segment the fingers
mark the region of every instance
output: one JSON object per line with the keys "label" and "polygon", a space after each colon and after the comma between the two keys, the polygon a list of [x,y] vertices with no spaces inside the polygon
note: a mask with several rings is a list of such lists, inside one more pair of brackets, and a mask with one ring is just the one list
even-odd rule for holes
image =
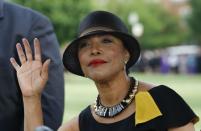
{"label": "fingers", "polygon": [[48,68],[51,60],[49,59],[45,61],[42,67],[41,77],[45,80],[49,79],[48,78]]}
{"label": "fingers", "polygon": [[18,56],[22,65],[23,64],[26,62],[26,57],[22,48],[20,44],[21,43],[17,43],[16,45]]}
{"label": "fingers", "polygon": [[27,39],[24,38],[22,39],[25,50],[27,59],[27,61],[32,61],[32,51],[29,43]]}
{"label": "fingers", "polygon": [[37,60],[41,61],[41,49],[39,40],[36,38],[34,40],[34,48],[35,60]]}
{"label": "fingers", "polygon": [[18,71],[20,67],[17,63],[15,59],[11,57],[10,60],[10,61],[12,65],[15,69],[17,71]]}
{"label": "fingers", "polygon": [[[32,51],[29,43],[27,39],[23,38],[22,40],[25,50],[25,52],[24,52],[22,47],[20,43],[17,43],[16,46],[17,51],[19,59],[21,63],[21,65],[27,62],[27,61],[31,61],[33,60]],[[36,37],[34,40],[34,55],[35,53],[34,58],[36,60],[41,61],[41,49],[39,40]],[[14,58],[11,58],[10,60],[13,66],[16,70],[20,67]]]}

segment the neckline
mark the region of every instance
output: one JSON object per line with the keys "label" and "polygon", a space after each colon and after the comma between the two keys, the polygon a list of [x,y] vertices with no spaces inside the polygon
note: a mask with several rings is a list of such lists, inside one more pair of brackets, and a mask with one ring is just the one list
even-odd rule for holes
{"label": "neckline", "polygon": [[[135,112],[130,115],[124,119],[114,122],[110,123],[102,123],[97,121],[93,116],[91,108],[91,105],[88,106],[89,113],[89,117],[91,117],[93,121],[97,124],[104,126],[110,125],[110,126],[114,125],[112,126],[119,124],[119,123],[123,123],[123,122],[133,118],[133,120],[136,120],[134,119],[135,115]],[[134,121],[133,121],[133,122],[134,122]]]}
{"label": "neckline", "polygon": [[[134,117],[135,119],[135,112],[134,112],[129,116],[124,119],[111,123],[102,123],[97,121],[93,116],[91,108],[91,105],[88,106],[89,113],[89,117],[91,117],[93,121],[97,124],[105,126],[108,125],[115,125],[123,122],[129,119],[132,119],[133,117],[133,123],[135,121]],[[158,85],[154,87],[148,90],[146,90],[150,93],[154,90],[159,87],[163,87],[165,85]]]}
{"label": "neckline", "polygon": [[120,102],[113,106],[109,107],[102,105],[101,100],[100,102],[100,98],[99,94],[94,105],[94,110],[95,114],[101,117],[107,118],[111,118],[116,116],[125,110],[132,102],[137,91],[138,85],[138,81],[133,78],[134,77],[129,77],[130,79],[130,83],[128,91],[126,95],[123,100],[120,101]]}

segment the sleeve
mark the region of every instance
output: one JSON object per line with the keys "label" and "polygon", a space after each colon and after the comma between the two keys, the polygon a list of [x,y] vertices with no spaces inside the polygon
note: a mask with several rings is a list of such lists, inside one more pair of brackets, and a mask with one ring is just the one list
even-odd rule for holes
{"label": "sleeve", "polygon": [[191,108],[189,106],[183,99],[180,95],[179,95],[173,90],[165,86],[160,86],[155,88],[153,88],[150,92],[155,101],[159,107],[163,115],[164,121],[165,126],[168,128],[178,127],[183,126],[190,122],[192,122],[195,124],[199,119],[195,114]]}
{"label": "sleeve", "polygon": [[63,66],[59,50],[59,45],[56,36],[54,32],[53,27],[49,20],[45,17],[39,14],[37,14],[33,19],[33,23],[32,27],[28,36],[32,49],[33,49],[33,45],[32,40],[36,37],[40,40],[42,53],[42,58],[43,62],[50,57],[51,61],[49,68],[49,78],[45,88],[42,94],[42,107],[44,120],[44,124],[53,129],[53,130],[57,130],[60,125],[61,125],[63,117],[64,107],[64,83]]}
{"label": "sleeve", "polygon": [[46,126],[40,126],[36,128],[35,131],[53,131],[53,130]]}

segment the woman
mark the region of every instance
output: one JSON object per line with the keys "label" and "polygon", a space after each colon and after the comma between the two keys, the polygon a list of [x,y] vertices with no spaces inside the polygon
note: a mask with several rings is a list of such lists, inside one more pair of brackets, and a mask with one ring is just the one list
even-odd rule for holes
{"label": "woman", "polygon": [[[140,48],[138,42],[133,36],[129,35],[126,27],[122,21],[115,15],[104,11],[95,11],[86,16],[80,25],[79,29],[78,38],[72,41],[65,51],[63,57],[64,66],[71,72],[77,75],[89,78],[94,81],[98,91],[98,95],[95,104],[92,104],[82,111],[79,116],[73,119],[69,122],[60,127],[59,131],[136,131],[151,131],[194,131],[194,124],[198,121],[198,117],[193,112],[190,108],[178,94],[169,88],[163,85],[158,86],[139,81],[134,78],[128,76],[128,69],[136,63],[140,55]],[[33,60],[31,51],[27,40],[25,38],[23,42],[25,49],[25,53],[24,53],[20,44],[17,44],[17,49],[22,66],[20,66],[16,63],[15,59],[11,57],[11,62],[14,68],[16,69],[19,83],[23,96],[25,112],[25,131],[33,130],[34,128],[43,124],[40,100],[41,93],[48,78],[48,66],[51,60],[47,60],[42,64],[41,60],[39,40],[35,39],[34,41],[35,45],[35,59]]]}

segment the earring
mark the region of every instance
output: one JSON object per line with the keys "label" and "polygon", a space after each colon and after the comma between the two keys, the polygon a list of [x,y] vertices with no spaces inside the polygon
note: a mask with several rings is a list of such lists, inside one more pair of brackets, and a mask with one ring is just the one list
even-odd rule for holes
{"label": "earring", "polygon": [[126,70],[126,65],[128,61],[126,59],[124,62],[124,70]]}
{"label": "earring", "polygon": [[85,74],[84,73],[84,77],[88,78],[89,77]]}

